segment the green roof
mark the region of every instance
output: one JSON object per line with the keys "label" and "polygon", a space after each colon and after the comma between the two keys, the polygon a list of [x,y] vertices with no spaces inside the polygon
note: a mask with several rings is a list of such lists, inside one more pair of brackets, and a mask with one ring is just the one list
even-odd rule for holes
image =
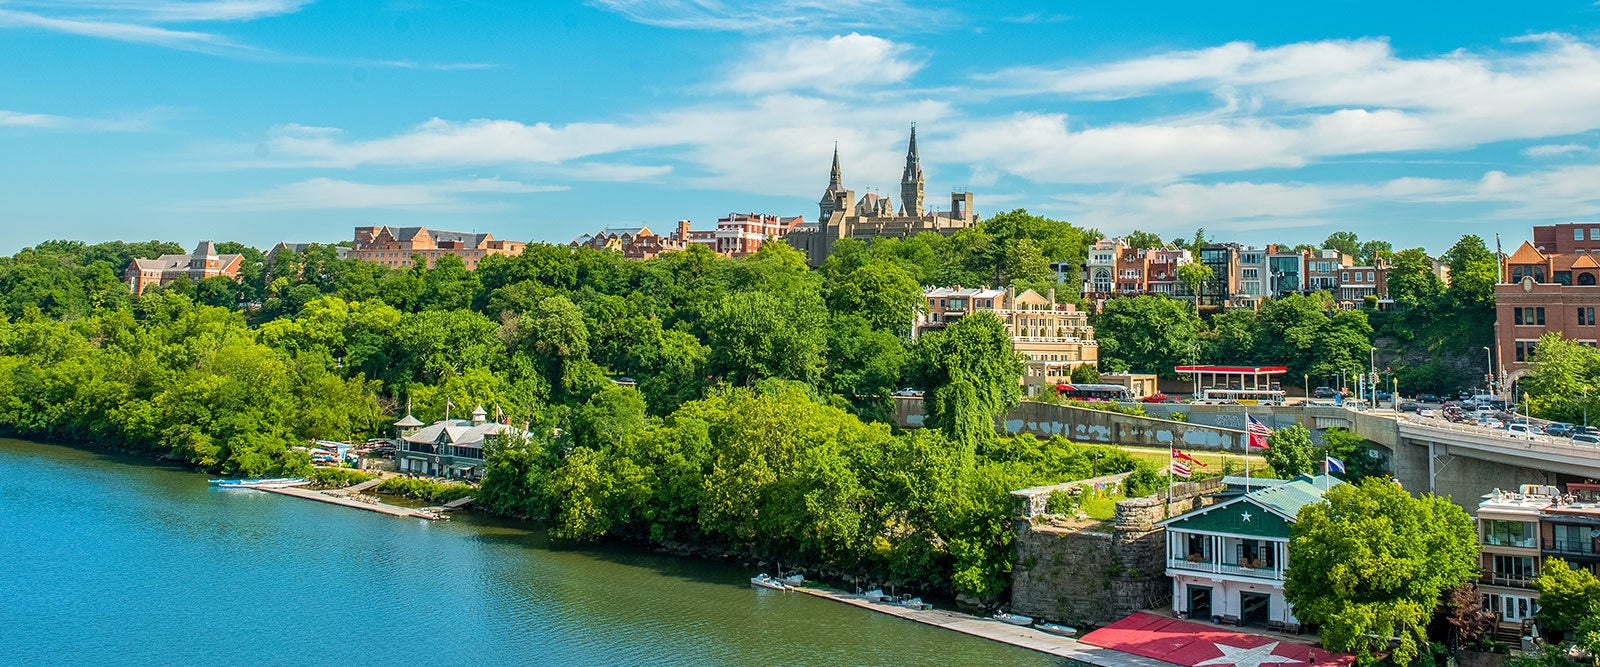
{"label": "green roof", "polygon": [[1160,523],[1171,529],[1279,538],[1288,539],[1291,526],[1301,507],[1320,501],[1323,493],[1323,484],[1336,485],[1343,482],[1336,478],[1321,476],[1302,476],[1292,481],[1256,490],[1230,501],[1223,502],[1178,516]]}

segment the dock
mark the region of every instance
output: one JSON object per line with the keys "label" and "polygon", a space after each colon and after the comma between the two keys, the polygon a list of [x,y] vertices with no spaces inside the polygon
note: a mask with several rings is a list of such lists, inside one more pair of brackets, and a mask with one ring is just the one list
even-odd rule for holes
{"label": "dock", "polygon": [[1015,626],[995,620],[944,610],[914,610],[894,605],[872,601],[862,596],[823,588],[795,587],[790,590],[843,603],[925,624],[947,629],[1005,644],[1101,667],[1173,667],[1170,663],[1085,644],[1070,638],[1047,633],[1030,627]]}
{"label": "dock", "polygon": [[259,488],[263,491],[361,509],[399,517],[414,517],[428,519],[439,519],[438,515],[421,510],[396,506],[378,502],[365,502],[348,497],[338,496],[327,493],[291,487],[281,488]]}

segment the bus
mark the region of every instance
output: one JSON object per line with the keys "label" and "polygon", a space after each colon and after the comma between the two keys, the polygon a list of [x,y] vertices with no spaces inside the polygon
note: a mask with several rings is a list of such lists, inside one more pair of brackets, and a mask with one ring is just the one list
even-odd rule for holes
{"label": "bus", "polygon": [[1208,388],[1203,390],[1202,397],[1195,402],[1201,404],[1226,405],[1286,405],[1286,393],[1281,390],[1255,389],[1242,390],[1236,389],[1220,389]]}
{"label": "bus", "polygon": [[1131,394],[1126,386],[1111,384],[1063,384],[1056,384],[1056,391],[1059,396],[1066,399],[1090,401],[1131,401]]}

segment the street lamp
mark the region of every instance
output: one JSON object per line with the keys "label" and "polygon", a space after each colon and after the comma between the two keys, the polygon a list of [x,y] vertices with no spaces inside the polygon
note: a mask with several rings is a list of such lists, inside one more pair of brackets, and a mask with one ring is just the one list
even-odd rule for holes
{"label": "street lamp", "polygon": [[1492,350],[1487,346],[1482,347],[1486,354],[1486,366],[1487,364],[1486,380],[1488,393],[1494,393],[1493,380],[1494,376]]}
{"label": "street lamp", "polygon": [[1368,383],[1371,395],[1370,397],[1372,408],[1377,409],[1377,395],[1378,386],[1375,367],[1375,346],[1369,346],[1369,366]]}
{"label": "street lamp", "polygon": [[1308,402],[1311,395],[1311,390],[1309,386],[1309,375],[1308,373],[1304,375],[1303,385],[1305,393],[1305,397]]}
{"label": "street lamp", "polygon": [[1583,419],[1586,430],[1588,426],[1587,411],[1588,404],[1587,403],[1588,394],[1590,389],[1589,385],[1583,385],[1583,392],[1584,401],[1583,406]]}

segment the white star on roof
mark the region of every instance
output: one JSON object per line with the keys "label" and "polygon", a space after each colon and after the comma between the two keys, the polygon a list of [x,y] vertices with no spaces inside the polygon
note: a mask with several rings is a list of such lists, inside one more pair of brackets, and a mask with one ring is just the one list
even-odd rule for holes
{"label": "white star on roof", "polygon": [[1251,521],[1251,514],[1248,510],[1242,513],[1241,518],[1243,521],[1247,522]]}
{"label": "white star on roof", "polygon": [[1225,645],[1213,642],[1214,646],[1222,652],[1222,656],[1208,660],[1195,663],[1195,667],[1200,667],[1214,665],[1231,665],[1235,667],[1257,667],[1268,664],[1300,664],[1304,661],[1272,654],[1280,642],[1275,641],[1269,644],[1249,649]]}

